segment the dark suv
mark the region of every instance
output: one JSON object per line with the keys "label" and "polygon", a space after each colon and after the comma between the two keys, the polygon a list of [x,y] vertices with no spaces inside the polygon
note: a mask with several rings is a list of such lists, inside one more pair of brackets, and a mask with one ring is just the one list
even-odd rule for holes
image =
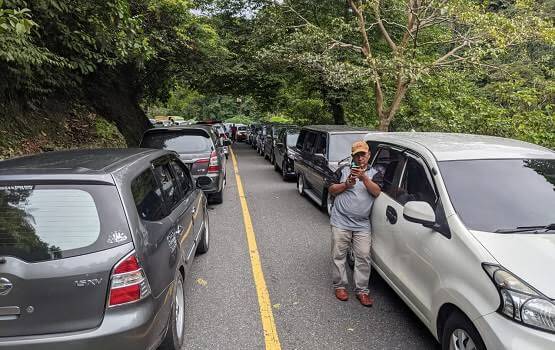
{"label": "dark suv", "polygon": [[294,168],[295,148],[299,134],[300,129],[298,127],[288,126],[289,127],[284,127],[279,130],[274,151],[274,169],[281,172],[283,180],[288,180],[295,176]]}
{"label": "dark suv", "polygon": [[297,187],[300,194],[308,196],[319,205],[326,209],[330,214],[333,203],[332,197],[328,195],[327,188],[331,180],[335,178],[335,173],[342,161],[349,162],[352,143],[362,139],[369,131],[368,129],[338,125],[318,125],[313,126],[303,127],[300,132],[295,149],[294,169],[297,176]]}
{"label": "dark suv", "polygon": [[217,203],[222,203],[223,199],[223,193],[226,182],[226,160],[225,153],[222,142],[216,135],[212,127],[208,126],[197,125],[188,127],[181,127],[159,128],[147,130],[144,134],[139,147],[171,150],[178,153],[181,159],[189,168],[194,181],[199,185],[212,202]]}
{"label": "dark suv", "polygon": [[285,127],[289,126],[293,126],[295,125],[270,124],[268,127],[267,136],[264,142],[264,148],[263,153],[264,157],[268,160],[273,164],[275,163],[275,157],[274,152],[278,137],[279,131]]}
{"label": "dark suv", "polygon": [[187,168],[175,152],[147,149],[99,149],[47,153],[0,162],[0,349],[112,350],[131,349],[153,349],[162,344],[163,349],[180,350],[186,337],[184,326],[184,279],[192,263],[195,251],[202,253],[208,250],[209,228],[205,194],[194,185]]}

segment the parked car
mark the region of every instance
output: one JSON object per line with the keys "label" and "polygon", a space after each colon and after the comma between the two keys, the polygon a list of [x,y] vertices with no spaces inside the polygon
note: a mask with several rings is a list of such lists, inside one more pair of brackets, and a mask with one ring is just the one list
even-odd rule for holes
{"label": "parked car", "polygon": [[211,201],[215,203],[223,203],[223,194],[226,183],[226,160],[224,146],[220,141],[210,126],[206,126],[196,125],[197,126],[186,127],[160,128],[147,130],[144,134],[139,147],[147,148],[166,149],[174,151],[178,153],[180,158],[189,168],[193,178]]}
{"label": "parked car", "polygon": [[261,127],[258,133],[257,132],[256,143],[256,148],[257,152],[260,156],[264,156],[264,145],[269,129],[269,125],[261,125]]}
{"label": "parked car", "polygon": [[328,185],[335,177],[335,173],[339,166],[340,162],[350,157],[352,143],[358,140],[362,140],[364,136],[368,133],[368,129],[339,125],[316,125],[302,128],[299,135],[295,149],[294,170],[297,177],[297,187],[299,194],[307,196],[323,208],[325,208],[330,215],[333,203],[333,197],[329,195],[327,189]]}
{"label": "parked car", "polygon": [[283,180],[288,180],[295,176],[294,165],[295,151],[294,151],[299,135],[300,128],[293,126],[287,126],[289,127],[284,127],[279,130],[274,151],[274,169],[281,172]]}
{"label": "parked car", "polygon": [[209,245],[209,222],[205,195],[194,184],[187,168],[174,152],[148,149],[98,149],[46,153],[0,162],[0,349],[114,350],[125,349],[181,349],[186,339],[184,324],[184,282],[196,252],[207,252]]}
{"label": "parked car", "polygon": [[555,152],[542,147],[519,141],[488,136],[413,132],[409,133],[370,133],[364,139],[376,150],[372,165],[384,170],[383,190],[374,203],[371,215],[373,241],[372,258],[375,269],[417,315],[442,345],[442,349],[552,349],[555,345],[555,283],[551,271],[555,263]]}
{"label": "parked car", "polygon": [[274,165],[275,159],[274,151],[277,140],[278,134],[280,130],[289,125],[277,124],[270,124],[267,129],[267,136],[264,141],[264,145],[263,152],[264,158],[268,160]]}
{"label": "parked car", "polygon": [[237,129],[236,140],[238,142],[245,142],[247,139],[247,126],[242,124],[236,124]]}

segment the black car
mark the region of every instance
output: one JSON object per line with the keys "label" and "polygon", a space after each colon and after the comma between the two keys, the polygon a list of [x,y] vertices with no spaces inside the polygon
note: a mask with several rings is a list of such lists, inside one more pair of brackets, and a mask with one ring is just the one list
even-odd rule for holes
{"label": "black car", "polygon": [[282,173],[283,180],[287,180],[295,176],[294,167],[295,148],[300,130],[298,127],[290,126],[288,127],[284,127],[279,130],[273,154],[274,154],[274,168]]}
{"label": "black car", "polygon": [[348,162],[350,156],[352,143],[359,140],[363,140],[364,136],[369,133],[369,129],[338,125],[316,125],[302,128],[299,135],[295,149],[294,169],[297,176],[297,187],[300,194],[308,196],[319,205],[327,209],[328,214],[331,213],[331,209],[333,204],[333,198],[328,194],[327,189],[329,184],[335,177],[335,173],[343,161]]}
{"label": "black car", "polygon": [[193,178],[199,185],[212,202],[217,203],[222,203],[223,199],[223,193],[226,182],[226,159],[223,141],[216,135],[212,127],[208,125],[194,125],[196,126],[161,128],[151,129],[146,131],[143,136],[140,147],[147,148],[166,149],[174,151],[178,153],[182,161],[187,164]]}
{"label": "black car", "polygon": [[266,138],[268,134],[269,129],[270,125],[264,124],[266,125],[261,125],[256,135],[255,148],[256,149],[258,154],[262,156],[264,155],[264,146]]}
{"label": "black car", "polygon": [[274,151],[277,141],[278,135],[280,130],[288,126],[293,126],[295,125],[270,124],[267,129],[267,135],[264,141],[264,147],[263,152],[264,158],[268,160],[273,164],[275,163],[275,158]]}
{"label": "black car", "polygon": [[181,350],[188,338],[185,326],[185,282],[196,253],[207,252],[209,244],[209,226],[205,195],[194,183],[187,168],[173,151],[129,148],[64,151],[39,154],[0,162],[0,341],[0,348],[15,350],[42,349],[74,350],[115,349],[156,349],[161,343],[163,349]]}

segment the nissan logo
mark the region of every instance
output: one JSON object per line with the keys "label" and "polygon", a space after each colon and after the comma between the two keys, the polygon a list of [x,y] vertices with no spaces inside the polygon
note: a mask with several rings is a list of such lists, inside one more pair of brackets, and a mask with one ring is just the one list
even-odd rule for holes
{"label": "nissan logo", "polygon": [[2,296],[6,295],[12,290],[13,286],[13,284],[6,278],[0,278],[0,296]]}

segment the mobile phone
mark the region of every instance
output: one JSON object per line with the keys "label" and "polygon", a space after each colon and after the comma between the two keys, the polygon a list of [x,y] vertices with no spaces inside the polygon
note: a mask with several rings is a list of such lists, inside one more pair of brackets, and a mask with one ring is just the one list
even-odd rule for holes
{"label": "mobile phone", "polygon": [[361,167],[358,165],[353,161],[352,161],[350,167],[352,169],[357,169]]}

